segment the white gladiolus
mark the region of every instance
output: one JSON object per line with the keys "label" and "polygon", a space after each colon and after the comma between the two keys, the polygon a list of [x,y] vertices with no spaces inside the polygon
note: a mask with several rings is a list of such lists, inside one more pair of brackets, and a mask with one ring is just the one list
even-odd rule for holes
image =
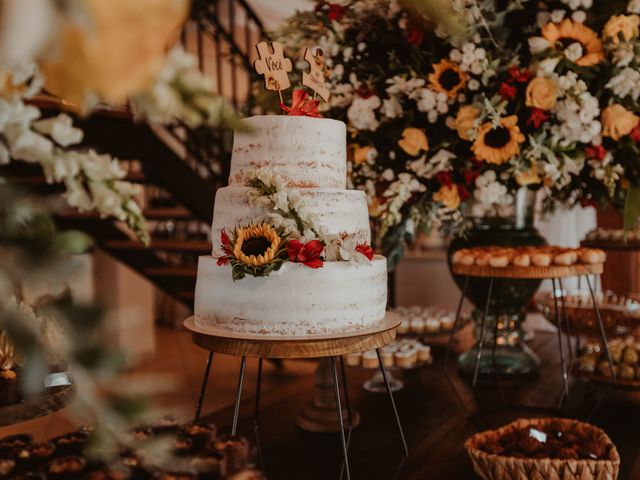
{"label": "white gladiolus", "polygon": [[64,114],[57,115],[59,116],[36,121],[32,124],[35,130],[52,138],[60,146],[65,147],[77,144],[81,142],[83,138],[83,133],[80,129],[73,127],[71,116]]}
{"label": "white gladiolus", "polygon": [[573,62],[575,62],[580,59],[583,55],[584,51],[582,45],[578,42],[573,42],[564,50],[564,54],[567,59]]}
{"label": "white gladiolus", "polygon": [[350,107],[347,112],[347,116],[351,125],[358,130],[369,130],[374,131],[378,128],[379,122],[374,112],[380,107],[382,102],[379,97],[374,95],[365,99],[361,97],[355,97]]}
{"label": "white gladiolus", "polygon": [[622,99],[629,95],[636,102],[640,96],[640,72],[630,67],[626,67],[616,75],[610,79],[610,80],[605,86],[613,92],[617,96]]}
{"label": "white gladiolus", "polygon": [[551,47],[551,43],[543,37],[530,37],[528,40],[529,48],[531,53],[534,54],[540,53],[547,49]]}

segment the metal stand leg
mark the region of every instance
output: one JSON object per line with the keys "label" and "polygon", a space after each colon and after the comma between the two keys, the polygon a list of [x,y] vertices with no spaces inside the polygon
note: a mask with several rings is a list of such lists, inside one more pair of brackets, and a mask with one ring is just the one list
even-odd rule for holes
{"label": "metal stand leg", "polygon": [[497,360],[497,349],[499,328],[501,313],[501,307],[500,303],[502,283],[502,279],[497,279],[497,291],[496,300],[495,319],[493,333],[492,358],[492,366],[495,373],[500,395],[501,403],[505,405],[505,395],[500,372]]}
{"label": "metal stand leg", "polygon": [[211,365],[214,353],[212,350],[207,357],[207,359],[203,379],[196,407],[194,418],[194,422],[198,422],[201,412],[209,377]]}
{"label": "metal stand leg", "polygon": [[487,319],[492,293],[494,279],[492,276],[489,280],[488,294],[486,303],[481,322],[481,327],[480,338],[478,344],[472,384],[474,391],[477,385],[478,377],[480,368],[480,364],[484,342],[485,335],[486,317]]}
{"label": "metal stand leg", "polygon": [[558,280],[561,294],[560,298],[561,302],[562,317],[564,321],[565,327],[565,331],[567,339],[567,346],[569,354],[569,373],[573,370],[575,359],[575,357],[572,346],[572,337],[571,328],[566,307],[566,302],[565,293],[561,277]]}
{"label": "metal stand leg", "polygon": [[[340,364],[341,374],[343,386],[343,394],[344,394],[347,411],[348,434],[347,435],[347,450],[349,449],[350,445],[353,428],[353,415],[352,408],[350,402],[348,388],[348,383],[346,374],[346,370],[344,365],[344,361],[343,357],[340,357]],[[345,463],[343,461],[342,465],[339,478],[341,480],[343,479],[345,467]]]}
{"label": "metal stand leg", "polygon": [[470,277],[466,275],[464,282],[459,302],[458,302],[455,319],[449,339],[444,359],[443,370],[444,375],[452,390],[459,404],[463,410],[468,413],[466,406],[455,385],[449,373],[449,364],[450,356],[455,338],[460,326],[461,313]]}
{"label": "metal stand leg", "polygon": [[391,403],[396,421],[401,438],[403,446],[405,457],[408,457],[409,453],[408,447],[406,441],[401,423],[398,413],[393,395],[388,379],[386,370],[382,362],[379,347],[376,351],[378,359],[381,372],[384,379]]}
{"label": "metal stand leg", "polygon": [[263,461],[263,457],[261,449],[261,445],[259,435],[259,414],[260,406],[261,386],[262,378],[263,360],[261,357],[258,362],[257,382],[256,389],[255,414],[254,412],[254,435],[256,443],[257,453],[257,462],[262,472],[265,472]]}
{"label": "metal stand leg", "polygon": [[342,411],[342,407],[340,397],[340,386],[339,388],[336,360],[335,356],[330,358],[335,393],[335,397],[338,415],[338,419],[340,424],[340,433],[343,452],[343,458],[346,471],[347,480],[350,480],[350,470],[348,460],[348,451],[344,429],[344,425]]}
{"label": "metal stand leg", "polygon": [[[586,282],[590,293],[594,308],[594,310],[598,324],[603,348],[605,352],[609,366],[611,375],[614,380],[616,379],[616,375],[613,362],[609,348],[606,333],[604,326],[595,294],[588,275],[585,275]],[[588,422],[599,408],[611,388],[611,383],[606,388],[604,392],[597,401],[595,406],[587,418]]]}
{"label": "metal stand leg", "polygon": [[552,288],[554,303],[554,316],[557,329],[557,333],[560,352],[561,363],[562,373],[561,371],[563,386],[563,393],[560,401],[559,408],[562,409],[569,394],[569,388],[567,368],[564,349],[564,342],[562,336],[562,324],[557,293],[555,278],[552,278]]}
{"label": "metal stand leg", "polygon": [[236,398],[232,425],[231,434],[232,436],[236,435],[240,404],[242,393],[246,363],[246,357],[243,356],[241,362]]}

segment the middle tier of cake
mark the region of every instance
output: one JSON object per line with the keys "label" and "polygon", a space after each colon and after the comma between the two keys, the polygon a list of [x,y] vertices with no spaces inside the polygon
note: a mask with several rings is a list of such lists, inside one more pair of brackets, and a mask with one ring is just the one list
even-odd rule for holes
{"label": "middle tier of cake", "polygon": [[[352,234],[358,243],[370,243],[371,239],[368,211],[365,193],[359,190],[323,189],[308,188],[289,191],[293,194],[299,194],[303,201],[308,212],[313,215],[318,226],[325,226],[329,233],[344,236]],[[214,218],[212,226],[212,238],[215,249],[219,246],[221,229],[232,231],[236,226],[265,220],[271,212],[269,209],[250,205],[248,195],[249,187],[223,187],[217,191],[214,208]]]}

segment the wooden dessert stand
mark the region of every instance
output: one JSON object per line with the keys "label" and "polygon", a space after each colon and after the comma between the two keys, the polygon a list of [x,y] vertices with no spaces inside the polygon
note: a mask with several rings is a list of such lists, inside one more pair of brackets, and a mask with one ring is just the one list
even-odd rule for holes
{"label": "wooden dessert stand", "polygon": [[[445,357],[444,370],[451,386],[455,387],[448,374],[448,364],[455,334],[460,322],[462,305],[465,297],[470,277],[481,277],[489,279],[488,293],[480,324],[480,336],[478,340],[472,384],[476,402],[479,406],[477,387],[486,329],[486,319],[488,315],[495,281],[501,279],[528,279],[551,280],[555,312],[555,323],[557,327],[558,343],[561,360],[563,390],[558,408],[562,409],[569,394],[569,375],[573,368],[574,360],[570,340],[571,335],[565,300],[565,293],[562,283],[563,278],[572,277],[585,278],[594,307],[594,311],[603,347],[610,367],[613,373],[613,361],[608,346],[606,333],[589,275],[600,275],[603,271],[603,264],[579,264],[570,266],[526,267],[511,267],[500,268],[479,266],[453,265],[452,272],[465,277],[460,299],[458,305],[453,329],[449,341]],[[606,396],[606,392],[598,401],[587,420],[595,413]],[[563,331],[562,321],[565,325],[567,349],[569,363],[565,354],[565,342],[562,335]],[[497,375],[498,385],[501,390],[500,376]],[[498,322],[494,328],[494,336],[496,335]],[[495,349],[493,349],[493,360],[495,365]]]}
{"label": "wooden dessert stand", "polygon": [[[259,358],[254,421],[254,430],[259,461],[262,467],[262,456],[258,434],[262,364],[263,359],[302,359],[311,358],[328,359],[331,375],[344,461],[340,479],[346,469],[346,478],[351,479],[348,458],[348,451],[354,420],[348,394],[348,385],[342,358],[346,354],[375,349],[378,354],[380,369],[386,384],[392,408],[404,448],[405,460],[408,455],[408,449],[385,368],[381,361],[379,349],[393,340],[401,320],[396,314],[388,313],[382,322],[373,327],[337,335],[313,335],[301,337],[294,337],[259,335],[244,335],[224,329],[213,327],[202,328],[197,326],[193,316],[186,319],[183,325],[191,331],[194,344],[209,351],[202,384],[195,412],[195,422],[200,418],[205,393],[214,353],[228,354],[241,357],[241,363],[232,424],[231,435],[236,434],[247,357]],[[346,405],[348,432],[345,436],[345,431],[337,363],[341,365],[343,395]]]}

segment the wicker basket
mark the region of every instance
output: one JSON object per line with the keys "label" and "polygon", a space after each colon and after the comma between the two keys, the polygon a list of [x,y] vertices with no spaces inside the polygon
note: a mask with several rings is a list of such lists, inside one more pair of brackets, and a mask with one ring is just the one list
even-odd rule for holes
{"label": "wicker basket", "polygon": [[[619,472],[620,460],[618,452],[605,432],[589,424],[567,419],[547,418],[545,419],[520,419],[496,430],[483,432],[470,437],[465,443],[465,447],[470,457],[476,474],[485,480],[616,480]],[[510,457],[490,454],[480,450],[479,446],[489,440],[495,439],[515,429],[520,429],[528,427],[543,426],[552,422],[556,422],[570,426],[581,432],[588,432],[595,433],[600,442],[611,444],[608,460],[567,460],[547,458],[543,459],[537,459]]]}

